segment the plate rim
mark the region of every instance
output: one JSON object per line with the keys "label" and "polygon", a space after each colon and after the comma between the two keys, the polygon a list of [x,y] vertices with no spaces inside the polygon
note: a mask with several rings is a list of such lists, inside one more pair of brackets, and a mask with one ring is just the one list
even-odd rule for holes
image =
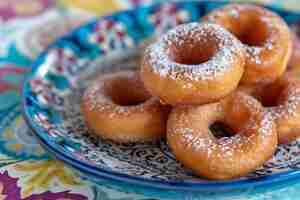
{"label": "plate rim", "polygon": [[[128,184],[135,184],[141,186],[167,190],[173,189],[183,191],[223,191],[236,190],[254,187],[259,187],[300,179],[300,170],[294,169],[284,172],[278,172],[270,175],[266,175],[247,179],[240,179],[220,181],[212,180],[197,181],[189,180],[174,181],[166,180],[156,180],[145,178],[105,169],[74,158],[66,153],[62,148],[63,147],[53,145],[42,136],[48,133],[37,126],[30,115],[27,108],[26,101],[28,90],[29,81],[35,77],[35,73],[43,59],[52,48],[67,36],[72,34],[86,26],[104,18],[118,14],[126,13],[130,13],[142,8],[152,7],[163,4],[163,3],[156,3],[149,6],[140,6],[130,9],[116,12],[92,19],[72,31],[61,37],[60,37],[42,52],[33,63],[30,71],[24,81],[21,90],[21,99],[22,115],[26,123],[33,134],[38,141],[47,151],[51,155],[62,161],[69,166],[78,170],[82,173],[90,175],[100,179],[106,179],[114,181],[121,181]],[[206,4],[210,2],[219,3],[228,3],[228,1],[220,0],[222,1],[217,1],[203,0],[205,1],[187,0],[189,1],[177,2],[179,1],[171,2],[177,5],[182,3],[183,4],[195,3],[198,4]],[[300,12],[291,11],[274,6],[262,5],[268,8],[279,10],[289,13],[299,15],[300,18]]]}

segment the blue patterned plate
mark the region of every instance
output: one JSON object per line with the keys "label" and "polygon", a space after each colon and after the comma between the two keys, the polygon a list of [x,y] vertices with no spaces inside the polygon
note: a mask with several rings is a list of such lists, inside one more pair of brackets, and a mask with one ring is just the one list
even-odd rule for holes
{"label": "blue patterned plate", "polygon": [[[145,7],[116,13],[110,16],[96,19],[61,38],[48,48],[36,61],[31,74],[24,84],[23,93],[24,116],[38,139],[45,148],[55,156],[77,170],[81,176],[85,177],[97,184],[104,184],[128,192],[137,192],[160,197],[180,198],[209,197],[232,196],[265,191],[280,186],[290,184],[300,178],[300,140],[288,145],[278,147],[274,157],[254,172],[237,180],[227,181],[210,181],[194,176],[177,162],[164,141],[153,143],[120,145],[91,136],[88,132],[79,109],[80,98],[85,87],[99,74],[124,69],[137,69],[139,65],[139,47],[149,36],[158,35],[179,24],[194,21],[198,21],[200,17],[216,7],[222,6],[226,2],[213,2],[193,2],[158,4],[150,7]],[[300,14],[272,8],[277,12],[290,24],[294,23],[300,18]]]}

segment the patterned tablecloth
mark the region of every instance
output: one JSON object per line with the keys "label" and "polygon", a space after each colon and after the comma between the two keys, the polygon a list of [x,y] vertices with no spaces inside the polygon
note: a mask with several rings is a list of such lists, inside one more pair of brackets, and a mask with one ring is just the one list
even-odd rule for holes
{"label": "patterned tablecloth", "polygon": [[[133,194],[125,194],[106,188],[97,188],[81,180],[70,170],[61,163],[55,160],[50,159],[48,155],[37,143],[28,130],[21,116],[20,95],[20,88],[23,80],[29,70],[31,64],[39,53],[51,42],[57,37],[61,35],[85,21],[96,15],[101,15],[118,10],[134,6],[138,4],[149,4],[156,0],[62,0],[58,1],[50,0],[0,0],[0,199],[11,200],[58,200],[67,199],[82,200],[87,199],[116,200],[147,199],[147,197],[140,196]],[[289,9],[300,10],[300,4],[298,0],[260,0],[259,2],[278,5]],[[299,199],[300,191],[300,184],[284,190],[285,192],[280,192],[280,199]],[[253,199],[277,199],[278,194],[269,193],[259,197],[253,197]]]}

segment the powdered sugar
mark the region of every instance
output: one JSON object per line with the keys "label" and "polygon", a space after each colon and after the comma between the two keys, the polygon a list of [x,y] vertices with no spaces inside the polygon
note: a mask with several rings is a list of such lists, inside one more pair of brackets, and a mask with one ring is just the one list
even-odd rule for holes
{"label": "powdered sugar", "polygon": [[259,122],[259,123],[252,117],[250,117],[248,124],[249,128],[256,128],[259,135],[260,133],[262,137],[268,136],[268,135],[272,134],[272,130],[274,125],[274,119],[271,113],[265,111],[257,101],[255,98],[248,96],[243,96],[243,99],[240,100],[244,100],[245,104],[251,111],[255,116],[257,113],[261,113],[261,119]]}
{"label": "powdered sugar", "polygon": [[253,139],[254,135],[251,135],[247,137],[239,134],[229,137],[225,137],[215,140],[213,138],[202,136],[200,136],[196,133],[195,133],[193,129],[187,128],[177,129],[176,132],[177,134],[181,134],[182,138],[182,142],[185,147],[193,149],[196,152],[206,152],[207,156],[208,157],[213,156],[212,155],[216,157],[225,157],[229,159],[234,156],[235,156],[237,152],[241,152],[241,154],[244,150],[243,147],[245,147],[245,144],[249,144],[253,142]]}
{"label": "powdered sugar", "polygon": [[[219,24],[223,23],[223,19],[232,20],[237,20],[236,24],[239,24],[239,20],[242,20],[238,17],[241,15],[251,15],[248,13],[255,13],[258,20],[263,23],[263,27],[264,25],[268,31],[267,37],[264,42],[260,45],[255,46],[244,44],[246,49],[248,61],[250,61],[258,65],[264,64],[264,61],[261,54],[267,51],[274,49],[275,44],[279,42],[273,39],[279,36],[273,34],[277,34],[282,30],[286,30],[287,28],[286,24],[275,14],[265,9],[256,6],[245,4],[244,5],[238,4],[232,4],[216,10],[207,15],[206,19],[210,22]],[[251,21],[247,22],[250,26],[252,25]],[[253,17],[249,17],[248,16],[249,20],[253,20]],[[257,34],[254,30],[252,34]],[[248,27],[244,30],[249,31]],[[229,15],[230,19],[226,19]]]}
{"label": "powdered sugar", "polygon": [[272,38],[267,38],[262,45],[263,46],[250,46],[246,44],[244,44],[246,51],[246,55],[247,59],[254,63],[258,65],[260,65],[264,63],[264,60],[262,58],[262,54],[266,52],[266,51],[270,51],[274,49],[274,42]]}
{"label": "powdered sugar", "polygon": [[90,111],[96,110],[100,112],[107,111],[114,111],[109,113],[107,116],[110,118],[113,118],[115,114],[126,114],[127,112],[128,111],[121,106],[117,106],[111,103],[111,99],[110,99],[105,95],[103,93],[103,89],[104,85],[102,81],[101,80],[97,80],[90,88],[89,87],[85,93],[84,97],[84,101],[88,101],[87,102],[89,105],[89,107],[88,107]]}
{"label": "powdered sugar", "polygon": [[250,61],[255,63],[256,64],[261,64],[262,62],[260,58],[260,53],[262,52],[262,48],[258,47],[252,47],[245,45],[246,49],[246,56]]}
{"label": "powdered sugar", "polygon": [[250,112],[256,112],[254,113],[261,112],[262,112],[262,108],[256,99],[250,96],[246,95],[239,95],[239,101],[241,101],[246,107],[247,105],[248,110],[252,111]]}
{"label": "powdered sugar", "polygon": [[279,25],[278,22],[278,20],[274,17],[276,16],[272,16],[268,15],[266,16],[261,16],[260,19],[265,24],[269,30],[274,28],[275,27]]}
{"label": "powdered sugar", "polygon": [[274,121],[273,117],[271,113],[265,112],[263,118],[260,122],[260,126],[259,127],[258,132],[262,134],[263,137],[264,135],[264,137],[271,134],[272,132],[273,127],[274,129]]}
{"label": "powdered sugar", "polygon": [[134,73],[135,72],[124,72],[126,71],[105,75],[104,75],[92,83],[92,85],[88,88],[87,89],[84,94],[83,101],[85,101],[89,105],[88,108],[91,111],[97,110],[99,112],[107,112],[107,117],[112,118],[114,118],[116,114],[117,115],[121,115],[125,116],[130,114],[133,108],[136,109],[142,109],[145,107],[141,106],[131,106],[131,109],[128,109],[128,107],[119,105],[113,102],[112,98],[109,95],[105,94],[105,80],[109,80],[119,76],[132,77],[133,79]]}
{"label": "powdered sugar", "polygon": [[[237,58],[243,52],[241,43],[231,34],[219,25],[204,23],[201,24],[197,23],[191,23],[187,24],[181,25],[170,31],[161,39],[147,48],[144,59],[144,62],[148,62],[153,71],[163,77],[167,76],[172,79],[181,79],[194,81],[203,80],[209,80],[223,74],[230,69]],[[168,56],[171,54],[171,46],[175,44],[177,49],[185,47],[186,38],[191,38],[205,43],[213,41],[217,43],[217,52],[206,62],[199,64],[192,64],[190,65],[177,63]],[[199,51],[205,51],[205,49],[199,49]]]}
{"label": "powdered sugar", "polygon": [[239,10],[235,8],[234,8],[230,10],[228,14],[230,14],[228,15],[234,18],[238,18],[239,16]]}
{"label": "powdered sugar", "polygon": [[300,105],[300,88],[294,88],[289,90],[287,96],[288,96],[284,104],[279,105],[275,107],[269,109],[275,119],[280,119],[292,117],[298,114],[298,108]]}
{"label": "powdered sugar", "polygon": [[[257,100],[250,96],[242,95],[238,95],[234,97],[233,101],[239,99],[240,103],[239,104],[245,106],[244,109],[247,109],[249,111],[250,115],[247,121],[243,126],[242,130],[238,133],[233,136],[228,137],[224,137],[217,139],[210,134],[212,134],[208,127],[203,129],[199,130],[193,127],[188,127],[187,124],[191,124],[196,123],[195,121],[189,122],[190,118],[187,113],[191,111],[184,112],[176,117],[176,129],[171,131],[172,132],[168,134],[180,134],[182,145],[186,148],[192,149],[196,152],[200,152],[205,153],[209,158],[213,153],[213,156],[218,157],[225,157],[229,159],[244,151],[249,151],[245,148],[252,148],[257,141],[257,136],[263,139],[260,141],[270,142],[265,138],[269,137],[273,137],[274,131],[274,122],[271,114],[264,111],[262,107]],[[206,112],[202,110],[198,110],[200,116],[201,114]],[[231,106],[237,106],[237,103],[233,102]],[[222,106],[216,106],[216,108],[220,108]],[[241,112],[240,110],[238,111],[232,111],[235,112]],[[250,130],[250,134],[246,132]],[[257,130],[253,133],[252,130]],[[231,111],[235,109],[236,108],[232,108]],[[226,116],[226,113],[223,114]],[[198,117],[201,119],[201,116]]]}

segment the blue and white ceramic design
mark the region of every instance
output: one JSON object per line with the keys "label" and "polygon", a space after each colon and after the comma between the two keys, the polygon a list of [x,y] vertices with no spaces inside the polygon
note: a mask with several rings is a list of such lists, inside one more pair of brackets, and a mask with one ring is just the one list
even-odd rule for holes
{"label": "blue and white ceramic design", "polygon": [[[166,197],[173,199],[221,198],[221,199],[245,196],[249,193],[258,193],[276,189],[291,184],[300,178],[300,140],[288,145],[280,146],[272,159],[266,163],[263,167],[248,175],[239,179],[230,181],[211,181],[196,177],[177,162],[169,150],[164,141],[153,143],[120,145],[91,136],[88,132],[80,112],[80,98],[84,89],[96,75],[122,69],[139,69],[139,47],[148,38],[154,35],[158,35],[179,24],[198,20],[209,11],[226,3],[222,2],[210,2],[192,2],[159,4],[149,7],[144,7],[118,13],[94,20],[60,39],[48,48],[38,59],[34,64],[33,71],[25,83],[23,89],[23,97],[24,115],[29,125],[43,146],[56,157],[77,170],[82,176],[99,185],[103,184],[127,192],[135,192],[157,197]],[[290,24],[294,23],[300,18],[300,14],[272,8]]]}

